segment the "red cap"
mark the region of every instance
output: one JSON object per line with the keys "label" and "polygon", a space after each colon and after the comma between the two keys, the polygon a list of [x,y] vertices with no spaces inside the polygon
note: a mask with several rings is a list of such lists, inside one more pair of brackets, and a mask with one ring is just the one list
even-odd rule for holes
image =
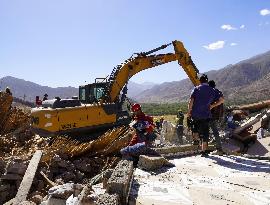
{"label": "red cap", "polygon": [[141,110],[141,105],[137,103],[136,103],[132,105],[131,110],[134,112]]}

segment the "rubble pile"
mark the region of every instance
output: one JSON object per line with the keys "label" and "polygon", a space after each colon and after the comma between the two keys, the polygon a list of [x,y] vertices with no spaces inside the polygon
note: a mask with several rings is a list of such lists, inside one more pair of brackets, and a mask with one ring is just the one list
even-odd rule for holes
{"label": "rubble pile", "polygon": [[56,196],[49,191],[50,187],[59,186],[68,183],[78,184],[77,188],[88,183],[89,179],[100,173],[107,166],[115,166],[115,163],[120,160],[116,157],[91,157],[86,154],[82,157],[73,157],[59,150],[50,150],[50,139],[43,138],[31,132],[30,127],[30,120],[29,113],[12,106],[12,96],[6,93],[0,92],[0,204],[3,204],[8,201],[14,199],[24,177],[30,161],[34,153],[38,150],[42,150],[43,154],[41,159],[38,163],[38,167],[35,171],[35,176],[31,185],[31,188],[27,194],[28,204],[39,204],[43,201],[47,200],[50,195]]}

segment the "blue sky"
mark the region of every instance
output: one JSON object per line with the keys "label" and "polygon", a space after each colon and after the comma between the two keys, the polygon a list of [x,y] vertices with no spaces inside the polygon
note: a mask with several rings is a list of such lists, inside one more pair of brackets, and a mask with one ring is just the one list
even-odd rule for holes
{"label": "blue sky", "polygon": [[[147,51],[174,40],[181,40],[191,55],[195,63],[201,72],[221,68],[229,64],[233,64],[250,57],[270,50],[270,0],[170,0],[166,1],[156,0],[110,0],[72,0],[0,0],[0,78],[8,75],[27,80],[43,85],[54,87],[63,86],[77,86],[86,82],[91,82],[97,77],[105,77],[111,73],[113,67],[131,56],[133,52]],[[175,62],[139,73],[130,80],[137,82],[153,82],[158,83],[176,81],[186,78],[185,74]],[[173,52],[173,48],[164,52]]]}

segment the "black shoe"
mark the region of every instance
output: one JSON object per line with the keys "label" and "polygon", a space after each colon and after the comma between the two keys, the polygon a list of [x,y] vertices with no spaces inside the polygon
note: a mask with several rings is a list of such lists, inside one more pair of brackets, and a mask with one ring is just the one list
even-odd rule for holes
{"label": "black shoe", "polygon": [[201,157],[208,157],[209,156],[207,152],[202,152]]}

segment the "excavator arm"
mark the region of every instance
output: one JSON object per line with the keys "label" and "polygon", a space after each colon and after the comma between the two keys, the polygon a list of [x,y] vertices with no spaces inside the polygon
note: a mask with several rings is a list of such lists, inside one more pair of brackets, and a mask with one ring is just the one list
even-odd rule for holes
{"label": "excavator arm", "polygon": [[[178,41],[173,41],[172,43],[161,46],[160,47],[147,52],[139,53],[136,57],[132,57],[123,64],[115,68],[110,76],[109,80],[110,84],[109,89],[109,98],[111,102],[115,102],[117,99],[121,91],[131,77],[136,74],[143,70],[155,67],[164,64],[174,61],[178,61],[178,63],[184,70],[194,85],[195,86],[199,85],[199,81],[198,76],[199,71],[194,64],[188,52],[184,47],[182,42]],[[167,47],[172,44],[174,48],[175,53],[159,54],[153,55],[154,52],[158,51]]]}

